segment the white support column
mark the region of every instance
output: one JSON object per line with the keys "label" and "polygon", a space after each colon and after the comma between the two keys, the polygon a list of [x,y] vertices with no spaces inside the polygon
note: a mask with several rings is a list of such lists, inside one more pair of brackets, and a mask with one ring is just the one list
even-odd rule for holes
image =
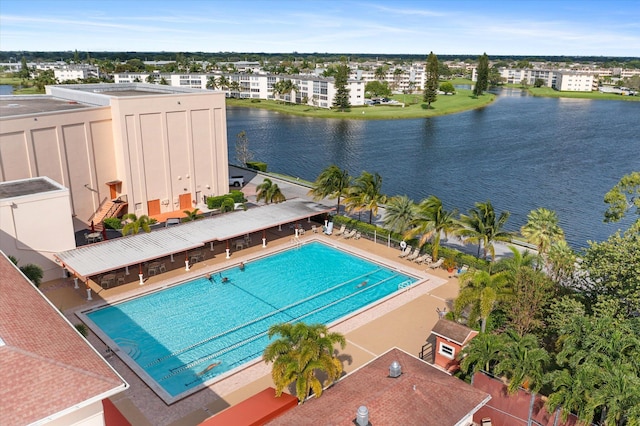
{"label": "white support column", "polygon": [[212,240],[210,243],[210,251],[213,252],[214,250],[214,244]]}
{"label": "white support column", "polygon": [[170,255],[170,260],[173,264],[174,260],[174,256],[172,252]]}
{"label": "white support column", "polygon": [[78,277],[74,277],[73,279],[74,283],[74,289],[79,289],[78,282]]}
{"label": "white support column", "polygon": [[126,266],[125,267],[125,275],[129,275],[130,274],[128,265]]}
{"label": "white support column", "polygon": [[310,217],[307,218],[307,223],[310,223]]}
{"label": "white support column", "polygon": [[282,228],[280,223],[278,226],[278,231],[282,231]]}
{"label": "white support column", "polygon": [[226,250],[226,259],[230,259],[230,250],[228,247]]}
{"label": "white support column", "polygon": [[262,247],[265,248],[266,248],[266,238],[262,238]]}
{"label": "white support column", "polygon": [[87,287],[87,301],[91,301],[93,300],[91,294],[91,288],[89,287]]}
{"label": "white support column", "polygon": [[143,274],[141,273],[137,274],[139,275],[139,285],[143,285],[144,283],[143,278]]}
{"label": "white support column", "polygon": [[185,271],[187,271],[187,273],[190,269],[189,260],[185,260]]}

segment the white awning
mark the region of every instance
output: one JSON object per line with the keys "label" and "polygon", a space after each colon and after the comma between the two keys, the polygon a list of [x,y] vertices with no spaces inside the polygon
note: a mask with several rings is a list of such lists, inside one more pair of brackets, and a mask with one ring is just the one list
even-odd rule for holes
{"label": "white awning", "polygon": [[131,235],[58,253],[55,256],[65,268],[81,277],[89,277],[133,265],[201,247],[212,241],[223,241],[280,225],[294,222],[334,210],[332,207],[302,199],[295,199],[280,203],[252,208],[245,211],[230,212],[199,220],[135,235]]}

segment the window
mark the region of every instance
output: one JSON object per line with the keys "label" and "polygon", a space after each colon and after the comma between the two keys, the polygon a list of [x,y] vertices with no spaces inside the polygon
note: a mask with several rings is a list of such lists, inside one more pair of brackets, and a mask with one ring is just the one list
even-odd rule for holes
{"label": "window", "polygon": [[453,359],[455,354],[455,348],[441,342],[440,344],[439,351],[440,354],[448,358]]}

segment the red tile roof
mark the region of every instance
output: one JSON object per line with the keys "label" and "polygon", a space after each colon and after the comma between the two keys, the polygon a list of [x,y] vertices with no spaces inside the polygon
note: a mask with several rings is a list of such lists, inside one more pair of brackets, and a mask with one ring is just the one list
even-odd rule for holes
{"label": "red tile roof", "polygon": [[269,387],[261,392],[209,418],[198,426],[225,426],[229,425],[238,426],[256,426],[263,425],[270,420],[291,409],[298,405],[298,399],[291,395],[284,393],[279,397],[275,397],[275,388]]}
{"label": "red tile roof", "polygon": [[[353,426],[358,408],[363,405],[367,407],[369,412],[369,422],[373,425],[453,425],[478,409],[490,399],[489,393],[474,388],[466,383],[443,372],[415,357],[398,349],[394,348],[347,376],[331,387],[325,390],[320,398],[313,398],[268,423],[269,426],[300,424],[317,424]],[[402,369],[401,377],[389,378],[389,367],[393,361],[398,361]]]}
{"label": "red tile roof", "polygon": [[445,319],[440,319],[435,325],[432,330],[432,333],[463,346],[473,337],[478,334],[478,332],[459,323]]}
{"label": "red tile roof", "polygon": [[73,407],[79,406],[91,399],[113,395],[127,386],[121,377],[88,344],[65,319],[4,255],[0,251],[0,337],[5,345],[0,345],[0,377],[2,381],[0,388],[0,424],[14,425],[27,424],[44,419]]}

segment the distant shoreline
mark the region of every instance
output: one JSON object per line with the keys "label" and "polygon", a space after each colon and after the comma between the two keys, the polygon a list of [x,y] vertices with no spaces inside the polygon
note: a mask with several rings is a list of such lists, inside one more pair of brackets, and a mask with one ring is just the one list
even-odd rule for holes
{"label": "distant shoreline", "polygon": [[228,107],[244,107],[262,109],[290,115],[326,119],[382,120],[414,119],[440,116],[464,112],[485,107],[493,102],[497,96],[491,93],[485,93],[478,97],[473,97],[470,90],[458,89],[456,95],[438,95],[436,102],[432,103],[431,108],[427,109],[421,94],[405,95],[394,95],[390,97],[399,103],[394,105],[356,106],[344,112],[298,104],[285,103],[278,101],[251,99],[241,99],[227,98],[226,103]]}

